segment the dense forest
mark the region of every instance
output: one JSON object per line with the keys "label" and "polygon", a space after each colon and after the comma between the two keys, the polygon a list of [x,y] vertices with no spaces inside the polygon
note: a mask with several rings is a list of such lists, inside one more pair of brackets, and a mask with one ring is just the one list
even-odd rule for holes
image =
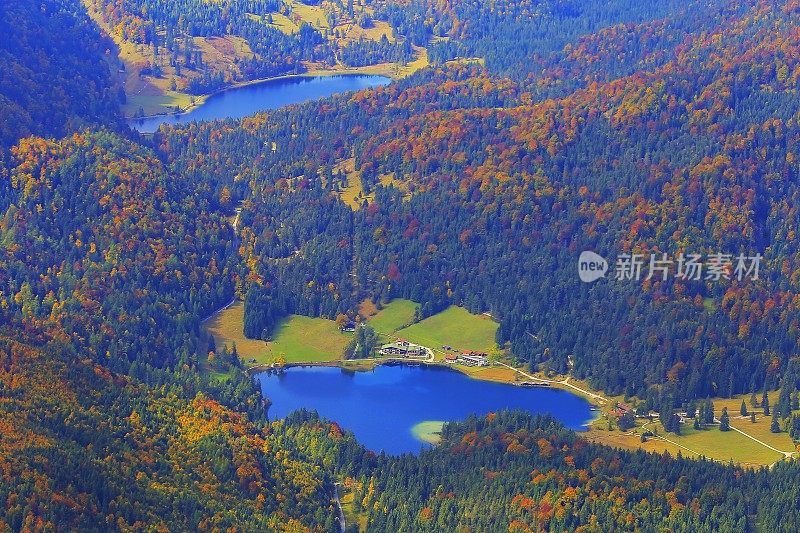
{"label": "dense forest", "polygon": [[105,124],[112,128],[119,117],[119,92],[110,83],[110,67],[105,57],[106,52],[112,45],[111,41],[100,36],[100,32],[92,23],[78,0],[64,0],[41,2],[30,0],[1,0],[0,8],[0,97],[0,146],[8,146],[18,138],[33,134],[60,136],[83,126]]}
{"label": "dense forest", "polygon": [[394,457],[367,453],[347,434],[341,437],[338,428],[331,428],[314,414],[300,411],[274,426],[286,430],[281,444],[308,451],[311,459],[337,465],[345,488],[353,493],[355,509],[367,516],[368,531],[475,531],[498,532],[565,531],[713,531],[717,532],[764,531],[795,531],[800,515],[798,509],[797,464],[780,464],[771,470],[763,469],[756,471],[717,464],[706,460],[691,460],[641,452],[627,452],[591,444],[547,416],[502,412],[445,425],[441,445],[418,456]]}
{"label": "dense forest", "polygon": [[[778,428],[800,436],[800,418],[790,419],[800,385],[797,351],[800,252],[797,248],[800,49],[800,4],[796,0],[681,3],[529,1],[479,2],[318,2],[332,19],[352,17],[369,26],[364,5],[408,40],[355,41],[345,61],[406,60],[413,45],[429,44],[434,66],[388,86],[239,119],[163,128],[150,139],[123,130],[118,121],[120,95],[109,74],[112,45],[74,0],[1,2],[0,143],[0,526],[0,530],[145,530],[338,531],[335,482],[371,531],[651,531],[793,531],[800,520],[797,462],[787,461],[759,470],[592,445],[550,418],[503,412],[444,426],[442,445],[421,454],[392,457],[365,449],[335,423],[303,411],[276,422],[268,419],[269,401],[231,355],[227,381],[204,373],[203,319],[238,295],[245,300],[245,334],[269,339],[277,322],[290,313],[319,316],[355,315],[360,301],[416,300],[424,317],[455,303],[499,319],[498,343],[525,366],[571,373],[612,394],[635,395],[667,420],[682,405],[709,417],[707,397],[781,390],[772,409]],[[201,69],[203,59],[185,37],[235,33],[260,50],[252,60],[253,76],[296,69],[295,59],[318,59],[334,51],[319,31],[308,28],[290,36],[269,27],[266,18],[278,3],[237,0],[218,2],[93,2],[128,40],[164,47],[185,67]],[[590,248],[610,259],[624,253],[763,254],[760,279],[605,279],[588,286],[577,279],[577,255]],[[360,189],[353,207],[342,200],[344,189]]]}

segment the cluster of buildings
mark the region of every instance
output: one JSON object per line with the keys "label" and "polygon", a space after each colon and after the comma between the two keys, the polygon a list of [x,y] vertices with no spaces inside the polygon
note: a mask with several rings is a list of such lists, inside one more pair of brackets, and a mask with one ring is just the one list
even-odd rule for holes
{"label": "cluster of buildings", "polygon": [[[383,345],[379,350],[380,355],[394,357],[425,359],[433,355],[429,348],[401,340],[392,343]],[[488,353],[471,351],[462,353],[449,353],[446,357],[446,362],[452,364],[459,364],[472,367],[484,367],[489,366]]]}
{"label": "cluster of buildings", "polygon": [[428,357],[428,353],[426,348],[422,346],[410,343],[406,341],[400,340],[396,342],[384,345],[380,349],[379,354],[386,356],[420,358]]}
{"label": "cluster of buildings", "polygon": [[481,352],[467,352],[460,354],[448,354],[446,357],[446,362],[452,364],[461,364],[465,366],[475,366],[480,367],[489,366],[488,354]]}

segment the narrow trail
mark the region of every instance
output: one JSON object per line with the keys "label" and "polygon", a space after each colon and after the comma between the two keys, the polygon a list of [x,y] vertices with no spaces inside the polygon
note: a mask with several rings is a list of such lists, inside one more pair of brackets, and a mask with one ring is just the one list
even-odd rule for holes
{"label": "narrow trail", "polygon": [[[781,454],[786,458],[790,458],[794,456],[796,452],[788,452],[780,450],[768,444],[745,432],[731,425],[730,424],[730,429],[737,432],[754,441],[769,449]],[[719,419],[714,418],[714,423],[720,423]]]}
{"label": "narrow trail", "polygon": [[337,481],[334,485],[334,497],[337,507],[338,515],[338,519],[340,527],[340,532],[344,533],[346,529],[345,515],[344,514],[338,492],[338,487],[339,483]]}
{"label": "narrow trail", "polygon": [[569,382],[570,378],[568,377],[561,381],[545,379],[534,376],[524,371],[501,362],[496,363],[521,374],[526,377],[537,382],[551,384],[560,384],[578,391],[596,400],[600,403],[603,404],[607,403],[607,399],[601,395],[592,392],[579,387]]}
{"label": "narrow trail", "polygon": [[214,311],[210,315],[200,321],[204,323],[212,319],[220,313],[224,311],[234,304],[238,300],[234,296],[228,303]]}

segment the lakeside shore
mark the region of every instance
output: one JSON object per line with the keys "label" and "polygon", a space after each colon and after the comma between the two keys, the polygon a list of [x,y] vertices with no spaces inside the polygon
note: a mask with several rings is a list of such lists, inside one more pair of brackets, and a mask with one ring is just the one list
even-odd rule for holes
{"label": "lakeside shore", "polygon": [[[596,415],[591,422],[596,421],[600,415],[599,408],[606,404],[609,400],[598,394],[568,384],[569,376],[562,381],[534,377],[520,370],[501,363],[496,363],[487,367],[468,367],[456,364],[451,364],[437,360],[417,360],[405,358],[386,358],[319,361],[313,362],[287,362],[280,368],[285,369],[301,367],[334,367],[356,372],[364,372],[374,370],[377,366],[390,365],[427,366],[452,370],[479,381],[486,381],[521,387],[537,387],[554,389],[564,391],[584,399],[594,407],[593,411]],[[508,379],[504,379],[502,374],[490,370],[501,370],[506,368],[526,378],[533,378],[542,385],[531,385],[531,381]],[[255,365],[245,368],[248,374],[253,375],[264,372],[279,370],[273,363]],[[479,373],[483,370],[484,374]]]}
{"label": "lakeside shore", "polygon": [[359,67],[357,68],[345,68],[310,70],[304,73],[288,74],[233,83],[206,94],[200,95],[189,95],[195,99],[191,104],[181,107],[179,111],[167,111],[139,116],[126,116],[125,120],[129,122],[148,119],[180,116],[188,113],[204,105],[209,98],[225,92],[252,86],[276,81],[292,79],[322,77],[345,76],[383,76],[393,80],[399,79],[387,72],[376,72],[368,67]]}

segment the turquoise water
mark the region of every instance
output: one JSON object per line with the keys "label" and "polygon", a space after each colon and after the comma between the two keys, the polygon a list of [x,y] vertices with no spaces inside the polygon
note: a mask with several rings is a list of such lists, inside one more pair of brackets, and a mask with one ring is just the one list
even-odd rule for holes
{"label": "turquoise water", "polygon": [[227,118],[241,118],[262,111],[330,96],[334,94],[386,85],[391,81],[388,77],[367,75],[338,75],[334,76],[299,76],[270,80],[250,85],[226,90],[210,96],[203,104],[186,113],[178,115],[163,115],[129,120],[130,126],[142,133],[154,133],[161,124],[177,124],[195,121],[213,120]]}
{"label": "turquoise water", "polygon": [[354,373],[331,367],[296,367],[287,369],[283,375],[258,374],[262,391],[272,402],[269,413],[271,419],[282,418],[298,408],[314,409],[321,415],[338,423],[344,428],[352,430],[359,441],[372,450],[396,454],[407,452],[418,453],[426,444],[416,439],[411,430],[417,423],[428,420],[461,420],[473,413],[480,415],[506,408],[526,410],[532,413],[550,413],[568,427],[579,430],[593,418],[589,402],[568,392],[547,388],[527,388],[472,379],[458,372],[444,368],[399,366],[378,366],[374,371]]}

